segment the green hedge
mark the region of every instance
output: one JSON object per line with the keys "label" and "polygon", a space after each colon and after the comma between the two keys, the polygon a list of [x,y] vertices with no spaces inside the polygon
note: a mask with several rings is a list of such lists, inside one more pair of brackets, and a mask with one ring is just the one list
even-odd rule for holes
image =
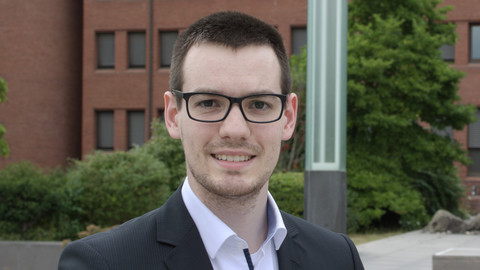
{"label": "green hedge", "polygon": [[157,120],[152,123],[153,137],[142,146],[138,147],[134,150],[146,154],[151,155],[156,159],[164,164],[169,177],[168,182],[171,190],[176,190],[180,183],[182,183],[186,175],[185,158],[181,141],[170,137],[165,125],[162,121]]}
{"label": "green hedge", "polygon": [[143,146],[134,148],[127,152],[119,151],[111,153],[97,152],[87,156],[82,160],[73,160],[65,171],[57,170],[51,172],[37,168],[29,163],[20,163],[11,165],[0,171],[0,239],[9,240],[61,240],[67,238],[76,239],[78,232],[83,231],[88,224],[95,224],[105,227],[119,224],[161,206],[183,180],[185,176],[185,168],[183,150],[180,140],[171,139],[162,121],[155,121],[153,127],[153,137]]}
{"label": "green hedge", "polygon": [[[0,171],[0,239],[51,240],[60,240],[66,238],[77,238],[76,234],[90,224],[106,227],[118,224],[160,206],[165,201],[184,179],[185,173],[184,155],[180,141],[171,139],[163,124],[157,121],[153,126],[154,135],[146,144],[126,152],[120,151],[109,153],[98,152],[88,156],[83,161],[74,161],[65,171],[57,170],[50,172],[37,168],[28,163],[13,164]],[[396,160],[361,154],[360,158],[348,158],[348,228],[350,232],[379,226],[402,227],[406,229],[416,228],[424,224],[428,218],[424,205],[425,198],[411,187],[414,183],[394,165]],[[276,173],[270,178],[269,189],[281,209],[296,216],[303,217],[303,172],[290,172],[288,173]]]}
{"label": "green hedge", "polygon": [[164,164],[159,161],[152,156],[138,151],[123,152],[118,151],[113,153],[96,153],[87,157],[82,161],[75,161],[74,165],[68,169],[66,174],[67,182],[67,187],[71,192],[71,199],[76,207],[80,208],[81,212],[78,218],[83,223],[94,223],[101,226],[109,226],[120,223],[154,209],[162,205],[170,193],[168,182],[169,176]]}
{"label": "green hedge", "polygon": [[24,239],[31,240],[59,239],[70,236],[80,229],[77,223],[68,217],[72,208],[65,189],[64,190],[65,179],[60,171],[48,172],[34,166],[30,163],[23,162],[11,165],[0,171],[0,223],[1,237],[16,240]]}
{"label": "green hedge", "polygon": [[290,172],[288,173],[276,173],[271,176],[269,184],[269,190],[271,193],[280,209],[291,214],[299,217],[303,217],[303,190],[304,174],[299,172]]}
{"label": "green hedge", "polygon": [[[82,161],[75,161],[65,172],[59,171],[48,172],[37,168],[27,162],[11,165],[0,171],[0,239],[21,240],[61,240],[65,238],[77,239],[77,233],[90,224],[96,224],[102,227],[107,227],[118,224],[160,206],[177,187],[171,188],[172,181],[181,181],[182,177],[180,171],[173,179],[170,174],[175,169],[167,167],[159,159],[166,158],[157,151],[157,156],[148,153],[159,147],[150,145],[145,148],[139,147],[128,152],[98,153],[88,156]],[[385,167],[373,173],[368,160],[360,163],[350,163],[348,198],[348,230],[352,232],[362,229],[381,226],[400,226],[407,229],[416,228],[427,220],[421,195],[408,188],[409,183],[401,178],[402,174],[398,171],[398,178],[392,179],[385,177],[392,174],[389,163],[385,161]],[[303,173],[299,172],[274,173],[270,178],[269,189],[281,210],[303,218]],[[385,215],[391,220],[396,220],[397,224],[386,224]],[[388,174],[384,174],[382,170],[390,170]]]}

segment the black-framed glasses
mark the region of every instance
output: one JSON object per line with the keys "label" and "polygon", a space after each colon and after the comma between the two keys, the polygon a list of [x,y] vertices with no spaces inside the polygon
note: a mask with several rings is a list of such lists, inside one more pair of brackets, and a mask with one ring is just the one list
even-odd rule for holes
{"label": "black-framed glasses", "polygon": [[203,122],[219,122],[224,120],[228,115],[231,109],[233,103],[237,103],[245,120],[254,123],[269,123],[277,121],[281,118],[286,100],[287,95],[279,94],[269,94],[271,93],[249,95],[242,97],[232,97],[220,94],[205,92],[190,92],[186,93],[172,89],[171,92],[176,96],[184,99],[186,103],[187,113],[192,120]]}

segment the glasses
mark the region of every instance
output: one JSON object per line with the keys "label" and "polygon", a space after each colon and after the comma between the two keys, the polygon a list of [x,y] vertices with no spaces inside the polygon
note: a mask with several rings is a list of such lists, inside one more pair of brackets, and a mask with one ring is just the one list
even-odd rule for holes
{"label": "glasses", "polygon": [[192,92],[186,93],[176,90],[170,90],[174,95],[185,100],[187,109],[188,116],[193,120],[203,122],[219,122],[224,120],[228,115],[231,109],[233,103],[237,103],[245,120],[254,123],[269,123],[277,121],[281,118],[286,100],[287,95],[277,94],[255,94],[237,98],[219,94],[204,92]]}

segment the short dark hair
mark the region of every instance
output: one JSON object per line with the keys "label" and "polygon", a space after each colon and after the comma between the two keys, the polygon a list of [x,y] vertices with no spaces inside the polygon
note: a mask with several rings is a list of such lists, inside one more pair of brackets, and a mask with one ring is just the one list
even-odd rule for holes
{"label": "short dark hair", "polygon": [[238,12],[229,11],[214,13],[195,22],[179,35],[174,46],[170,70],[170,88],[182,91],[184,81],[183,72],[183,64],[188,51],[194,44],[209,43],[223,45],[234,50],[251,45],[267,45],[273,49],[279,62],[281,69],[281,79],[280,86],[283,94],[288,94],[291,90],[291,78],[289,64],[282,37],[275,28],[264,22],[252,16]]}

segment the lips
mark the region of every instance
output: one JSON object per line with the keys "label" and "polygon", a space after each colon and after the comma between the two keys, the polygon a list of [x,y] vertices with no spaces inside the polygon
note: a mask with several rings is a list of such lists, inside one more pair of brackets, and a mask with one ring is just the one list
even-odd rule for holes
{"label": "lips", "polygon": [[219,160],[233,162],[244,162],[249,160],[252,159],[253,156],[245,155],[231,155],[219,154],[215,154],[214,157]]}

